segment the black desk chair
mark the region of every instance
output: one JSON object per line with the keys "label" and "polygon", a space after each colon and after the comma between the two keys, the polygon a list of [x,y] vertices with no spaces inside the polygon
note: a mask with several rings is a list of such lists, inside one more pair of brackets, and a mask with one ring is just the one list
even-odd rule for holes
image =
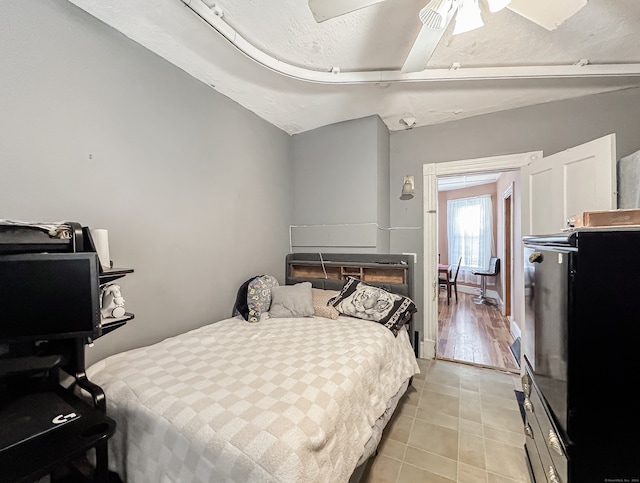
{"label": "black desk chair", "polygon": [[481,276],[481,291],[479,296],[474,298],[473,300],[475,304],[496,305],[495,299],[490,298],[486,297],[486,277],[495,277],[499,273],[500,267],[500,259],[495,257],[491,257],[489,266],[488,270],[484,271],[472,271],[473,274]]}

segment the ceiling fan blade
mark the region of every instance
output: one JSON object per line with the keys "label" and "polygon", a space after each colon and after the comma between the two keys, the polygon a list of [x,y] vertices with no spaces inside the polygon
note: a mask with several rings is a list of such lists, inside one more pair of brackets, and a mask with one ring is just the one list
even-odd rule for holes
{"label": "ceiling fan blade", "polygon": [[370,6],[384,1],[386,0],[309,0],[308,5],[313,14],[314,17],[317,22],[322,22],[332,18]]}
{"label": "ceiling fan blade", "polygon": [[576,13],[587,4],[587,0],[565,0],[561,1],[553,0],[512,0],[507,6],[507,8],[550,31],[555,30],[565,21]]}
{"label": "ceiling fan blade", "polygon": [[402,73],[417,72],[424,70],[435,49],[442,37],[445,29],[435,30],[423,25],[401,69]]}
{"label": "ceiling fan blade", "polygon": [[453,18],[458,8],[459,4],[459,0],[453,0],[451,8],[447,14],[441,29],[435,29],[426,24],[423,25],[401,69],[402,73],[417,72],[425,69],[429,60],[442,37],[447,27]]}

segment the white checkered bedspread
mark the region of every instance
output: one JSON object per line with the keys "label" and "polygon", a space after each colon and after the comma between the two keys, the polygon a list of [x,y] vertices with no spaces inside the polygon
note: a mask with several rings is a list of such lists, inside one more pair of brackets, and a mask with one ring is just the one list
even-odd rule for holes
{"label": "white checkered bedspread", "polygon": [[149,482],[279,482],[286,483],[347,482],[362,454],[376,420],[385,411],[386,403],[398,390],[404,381],[419,371],[406,331],[401,330],[397,338],[382,325],[341,316],[337,321],[323,318],[269,319],[252,324],[238,318],[224,320],[163,341],[154,345],[117,354],[95,364],[87,371],[90,379],[106,391],[108,414],[118,423],[116,433],[109,441],[110,466],[126,483]]}

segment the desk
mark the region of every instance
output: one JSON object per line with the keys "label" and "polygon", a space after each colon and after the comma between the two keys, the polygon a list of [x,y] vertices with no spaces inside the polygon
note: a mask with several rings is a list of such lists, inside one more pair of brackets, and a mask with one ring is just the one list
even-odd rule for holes
{"label": "desk", "polygon": [[[438,274],[439,280],[438,295],[440,290],[444,286],[446,286],[447,292],[447,304],[451,303],[450,302],[451,294],[451,289],[452,283],[450,283],[451,279],[451,265],[438,263]],[[456,289],[456,302],[457,300],[457,287]]]}
{"label": "desk", "polygon": [[438,267],[438,274],[439,278],[443,278],[439,275],[443,274],[445,279],[449,279],[451,274],[451,265],[445,264],[440,264],[439,262]]}

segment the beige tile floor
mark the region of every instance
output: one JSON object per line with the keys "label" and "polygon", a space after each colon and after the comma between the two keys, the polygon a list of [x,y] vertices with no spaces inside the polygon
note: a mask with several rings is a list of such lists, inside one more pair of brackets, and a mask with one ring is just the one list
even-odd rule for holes
{"label": "beige tile floor", "polygon": [[520,389],[519,375],[445,361],[419,359],[421,374],[415,376],[412,384],[400,403],[382,438],[377,456],[372,460],[360,481],[364,483],[529,483],[530,479],[525,458],[523,424],[513,389]]}

